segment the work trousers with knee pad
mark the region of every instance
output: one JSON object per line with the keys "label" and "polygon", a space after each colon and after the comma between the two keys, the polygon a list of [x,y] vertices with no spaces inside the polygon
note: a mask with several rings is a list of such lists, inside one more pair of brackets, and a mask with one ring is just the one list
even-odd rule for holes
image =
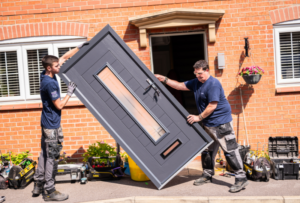
{"label": "work trousers with knee pad", "polygon": [[47,129],[42,127],[41,149],[41,150],[38,162],[38,166],[34,176],[34,180],[37,181],[41,181],[45,182],[44,187],[45,191],[55,191],[55,177],[57,169],[58,161],[56,161],[60,156],[60,152],[62,148],[63,136],[62,132],[62,128],[60,127],[57,129]]}
{"label": "work trousers with knee pad", "polygon": [[[207,132],[214,141],[208,148],[207,150],[202,153],[202,163],[204,175],[210,176],[210,177],[214,175],[215,160],[218,150],[220,146],[224,152],[225,156],[227,162],[234,171],[235,175],[235,178],[246,178],[246,175],[243,169],[243,163],[239,152],[238,145],[236,141],[236,138],[235,133],[233,129],[233,123],[231,120],[230,125],[232,130],[228,133],[225,134],[227,135],[223,135],[219,132],[218,127],[210,127],[204,126],[205,131]],[[207,161],[205,162],[203,164],[203,161]]]}

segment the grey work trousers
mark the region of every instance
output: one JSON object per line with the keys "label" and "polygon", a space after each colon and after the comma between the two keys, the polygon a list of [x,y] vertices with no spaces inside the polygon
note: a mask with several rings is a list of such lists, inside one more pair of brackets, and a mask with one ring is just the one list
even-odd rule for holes
{"label": "grey work trousers", "polygon": [[42,127],[41,149],[40,155],[38,161],[38,166],[34,176],[34,180],[37,181],[45,182],[44,187],[45,191],[55,191],[55,177],[57,170],[58,161],[55,160],[59,158],[62,147],[61,143],[63,140],[62,130],[60,126],[58,129],[46,129]]}
{"label": "grey work trousers", "polygon": [[[234,171],[235,175],[235,178],[246,178],[246,174],[244,170],[243,169],[243,164],[239,151],[238,146],[236,142],[236,138],[234,130],[229,134],[224,136],[218,134],[217,127],[210,127],[204,126],[205,131],[207,132],[214,141],[208,148],[208,151],[211,152],[213,168],[215,167],[215,159],[219,148],[221,145],[222,151],[223,149],[225,155],[232,156],[231,160],[234,160],[235,164],[229,163],[229,164]],[[210,176],[214,175],[214,171],[210,169],[204,169],[204,174]],[[231,120],[230,124],[233,130],[233,123]]]}

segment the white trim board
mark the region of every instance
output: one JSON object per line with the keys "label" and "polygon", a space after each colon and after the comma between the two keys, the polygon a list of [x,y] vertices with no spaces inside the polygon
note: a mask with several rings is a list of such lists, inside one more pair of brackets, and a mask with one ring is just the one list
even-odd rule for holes
{"label": "white trim board", "polygon": [[54,41],[66,40],[79,39],[86,39],[86,37],[76,36],[42,36],[40,37],[34,37],[20,38],[5,40],[0,41],[0,45],[13,44],[27,43],[36,42]]}

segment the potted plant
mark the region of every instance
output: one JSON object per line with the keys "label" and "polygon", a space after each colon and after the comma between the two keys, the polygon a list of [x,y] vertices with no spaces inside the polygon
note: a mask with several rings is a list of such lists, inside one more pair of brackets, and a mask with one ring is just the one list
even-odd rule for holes
{"label": "potted plant", "polygon": [[[12,152],[11,154],[7,153],[1,155],[8,161],[10,161],[11,158],[11,160],[13,165],[19,165],[24,159],[30,157],[28,156],[33,156],[31,155],[29,150],[25,150],[27,151],[16,154]],[[24,164],[27,163],[26,161]],[[0,162],[1,164],[1,159]]]}
{"label": "potted plant", "polygon": [[257,84],[260,80],[263,74],[264,74],[264,70],[258,66],[251,66],[249,67],[244,67],[239,74],[239,75],[243,77],[243,78],[247,84]]}
{"label": "potted plant", "polygon": [[[90,157],[105,157],[116,156],[115,146],[114,148],[112,145],[113,144],[107,144],[106,141],[100,141],[102,142],[97,142],[90,145],[89,146],[87,150],[88,151],[83,154],[84,159],[83,160],[84,162],[88,161]],[[112,159],[93,159],[93,162],[92,167],[95,168],[99,168],[113,166],[114,164],[115,159],[111,158]]]}

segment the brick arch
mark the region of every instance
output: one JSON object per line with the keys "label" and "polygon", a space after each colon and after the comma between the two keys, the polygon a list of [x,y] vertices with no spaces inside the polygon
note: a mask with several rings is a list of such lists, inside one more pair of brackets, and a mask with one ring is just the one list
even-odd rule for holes
{"label": "brick arch", "polygon": [[299,5],[295,5],[290,7],[273,10],[269,12],[271,18],[272,24],[280,23],[283,22],[293,20],[300,19],[300,7]]}
{"label": "brick arch", "polygon": [[82,23],[64,22],[50,22],[48,23],[33,23],[8,26],[4,26],[0,27],[0,40],[4,40],[18,38],[26,37],[47,36],[63,35],[88,37],[88,32],[89,24]]}

